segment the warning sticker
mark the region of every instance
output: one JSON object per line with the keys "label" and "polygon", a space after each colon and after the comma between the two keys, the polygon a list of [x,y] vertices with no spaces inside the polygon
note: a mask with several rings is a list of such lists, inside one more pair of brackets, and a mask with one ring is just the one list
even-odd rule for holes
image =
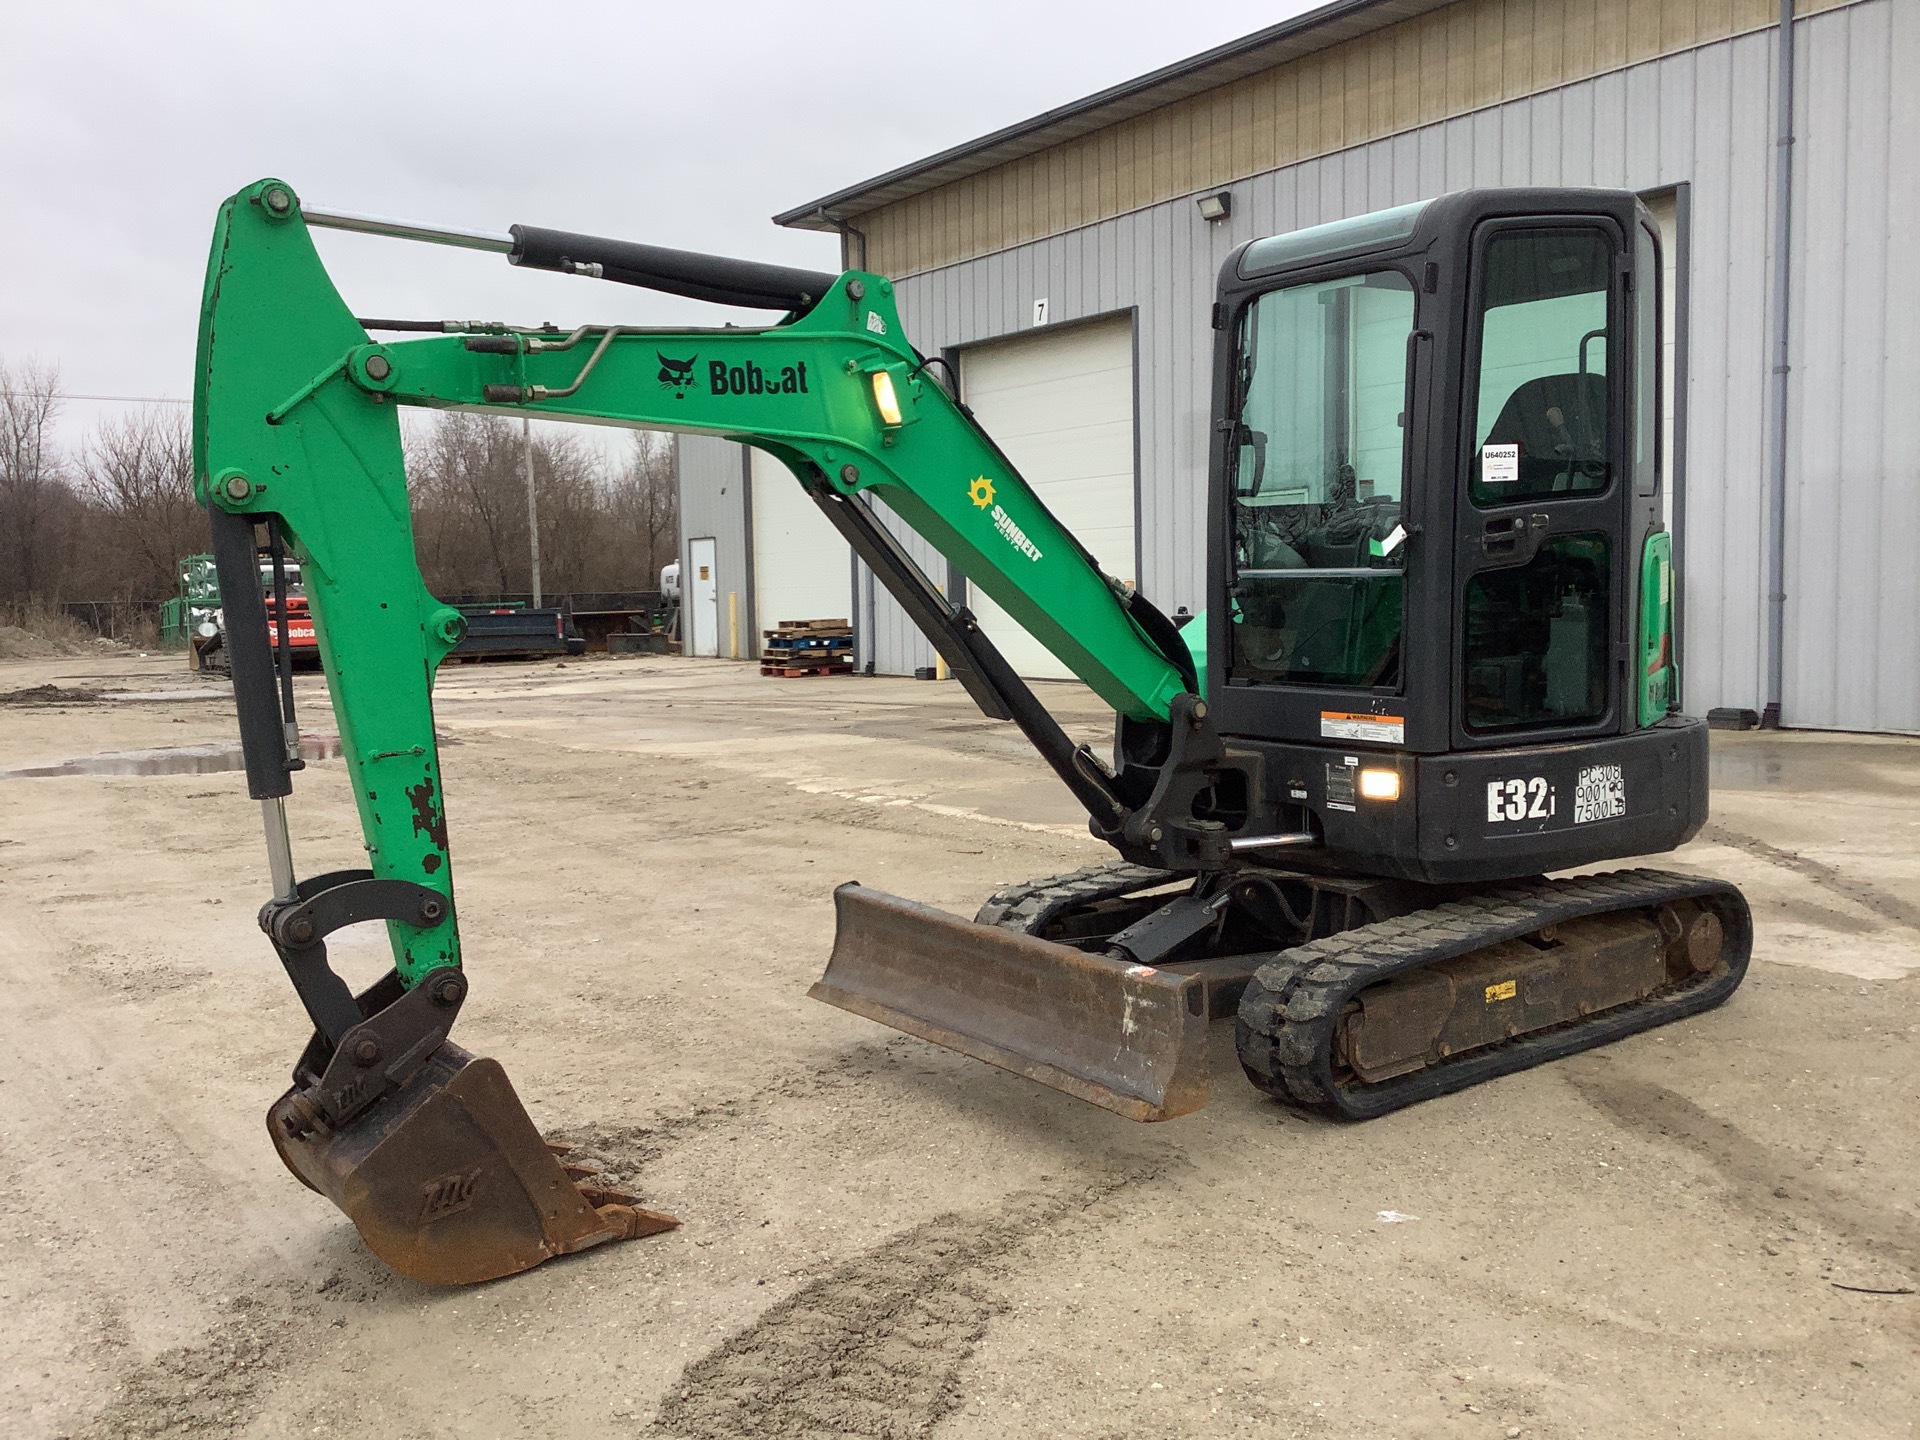
{"label": "warning sticker", "polygon": [[1482,483],[1488,485],[1517,483],[1519,476],[1520,445],[1516,443],[1483,445],[1481,453]]}
{"label": "warning sticker", "polygon": [[1517,996],[1517,982],[1513,979],[1485,986],[1485,1003],[1490,1004],[1513,999]]}
{"label": "warning sticker", "polygon": [[1626,816],[1627,807],[1623,771],[1621,765],[1599,765],[1580,770],[1575,796],[1574,823],[1581,824]]}
{"label": "warning sticker", "polygon": [[1404,744],[1404,716],[1380,715],[1339,712],[1320,712],[1320,733],[1323,738],[1394,744]]}

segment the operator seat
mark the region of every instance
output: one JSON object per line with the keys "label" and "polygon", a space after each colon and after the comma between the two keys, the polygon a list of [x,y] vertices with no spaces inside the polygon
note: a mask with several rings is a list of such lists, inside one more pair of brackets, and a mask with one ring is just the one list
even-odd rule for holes
{"label": "operator seat", "polygon": [[1603,488],[1606,482],[1607,452],[1607,388],[1604,374],[1563,373],[1536,377],[1517,386],[1503,406],[1483,444],[1519,444],[1518,496]]}

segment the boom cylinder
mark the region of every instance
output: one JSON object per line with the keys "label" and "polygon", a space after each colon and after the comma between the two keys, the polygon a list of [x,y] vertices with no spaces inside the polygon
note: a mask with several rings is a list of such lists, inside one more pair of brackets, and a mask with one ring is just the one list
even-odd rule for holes
{"label": "boom cylinder", "polygon": [[508,258],[515,266],[581,274],[718,304],[798,312],[809,310],[837,283],[837,275],[516,224],[512,228],[513,247]]}

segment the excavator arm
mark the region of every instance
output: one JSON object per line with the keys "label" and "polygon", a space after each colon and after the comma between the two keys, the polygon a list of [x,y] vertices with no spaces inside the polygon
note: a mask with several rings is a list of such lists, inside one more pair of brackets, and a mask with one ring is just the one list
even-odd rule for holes
{"label": "excavator arm", "polygon": [[[1098,567],[911,348],[886,278],[855,272],[832,277],[520,226],[507,235],[474,235],[323,212],[307,213],[285,183],[265,179],[230,199],[220,210],[205,287],[195,385],[196,487],[211,516],[250,791],[262,804],[275,895],[260,917],[316,1028],[268,1127],[290,1169],[341,1205],[387,1262],[424,1280],[472,1280],[511,1272],[556,1254],[672,1222],[613,1197],[568,1185],[562,1215],[541,1202],[559,1175],[496,1064],[476,1060],[446,1039],[464,995],[447,819],[430,702],[435,669],[463,636],[464,617],[429,594],[416,564],[398,415],[401,406],[492,411],[720,436],[768,450],[786,465],[922,628],[988,715],[1015,720],[1089,811],[1094,831],[1124,848],[1160,842],[1159,830],[1128,835],[1148,797],[1071,741],[972,621],[924,577],[866,500],[873,495],[1010,613],[1130,723],[1163,728],[1198,705],[1195,666],[1173,624]],[[772,327],[670,331],[587,325],[573,331],[458,322],[360,322],[336,291],[311,241],[310,223],[500,251],[513,262],[789,313]],[[257,576],[262,537],[273,555],[299,559],[365,842],[367,867],[296,880],[283,802],[300,763],[286,646],[274,658]],[[387,922],[395,971],[358,997],[327,966],[325,935],[367,919]],[[369,333],[439,332],[412,339],[375,341]],[[464,1125],[485,1140],[448,1143]]]}

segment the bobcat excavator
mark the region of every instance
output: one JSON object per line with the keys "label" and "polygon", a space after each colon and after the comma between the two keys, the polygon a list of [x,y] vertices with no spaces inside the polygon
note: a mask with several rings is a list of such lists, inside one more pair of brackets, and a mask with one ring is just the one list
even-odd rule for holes
{"label": "bobcat excavator", "polygon": [[[1707,731],[1677,712],[1670,541],[1662,526],[1658,242],[1648,214],[1629,193],[1555,190],[1473,191],[1241,245],[1223,264],[1215,302],[1206,612],[1179,625],[1094,563],[909,343],[887,278],[776,267],[524,226],[502,233],[452,230],[305,207],[287,184],[269,178],[225,202],[211,248],[195,378],[197,486],[211,518],[250,793],[262,803],[273,892],[259,918],[315,1027],[267,1126],[288,1168],[343,1209],[386,1264],[430,1283],[475,1282],[677,1223],[605,1188],[540,1137],[500,1068],[448,1038],[467,993],[430,696],[436,667],[462,638],[462,615],[427,592],[415,561],[398,417],[403,405],[564,418],[723,436],[779,458],[934,645],[983,712],[1018,725],[1116,854],[1110,863],[1000,891],[970,921],[851,883],[836,890],[838,935],[815,997],[1143,1121],[1182,1115],[1209,1098],[1208,1022],[1232,1016],[1243,1071],[1278,1101],[1339,1117],[1366,1118],[1706,1010],[1741,983],[1752,943],[1748,906],[1730,884],[1639,868],[1549,881],[1544,873],[1673,849],[1707,817]],[[516,264],[785,314],[772,326],[675,330],[354,318],[314,252],[317,225],[494,252]],[[300,563],[366,844],[366,867],[297,877],[283,803],[300,763],[285,643],[274,660],[255,555]],[[1117,714],[1111,759],[1073,742],[974,622],[919,571],[893,523],[920,535],[1084,680]],[[328,966],[326,936],[371,920],[387,924],[394,969],[358,996]]]}

